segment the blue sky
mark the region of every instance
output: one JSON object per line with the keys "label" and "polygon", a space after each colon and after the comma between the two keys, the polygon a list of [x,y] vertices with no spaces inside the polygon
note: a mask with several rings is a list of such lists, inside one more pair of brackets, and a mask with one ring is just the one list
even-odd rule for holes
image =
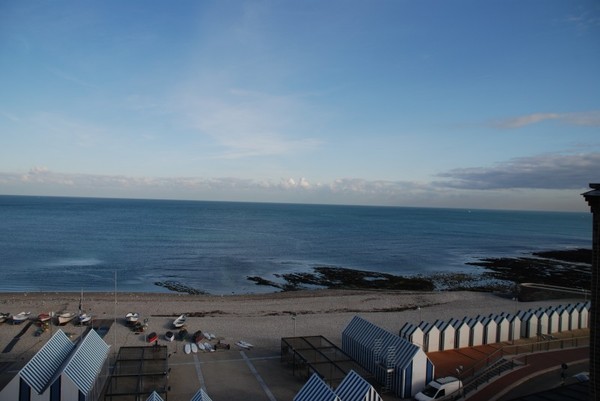
{"label": "blue sky", "polygon": [[448,207],[553,210],[588,210],[580,194],[600,179],[600,5],[596,0],[440,1],[423,0],[367,1],[99,1],[7,1],[0,2],[0,194],[21,194]]}

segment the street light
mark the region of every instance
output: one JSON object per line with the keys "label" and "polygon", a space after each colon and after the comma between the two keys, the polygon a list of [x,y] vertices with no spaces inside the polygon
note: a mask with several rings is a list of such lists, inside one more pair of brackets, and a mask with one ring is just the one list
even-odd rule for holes
{"label": "street light", "polygon": [[293,313],[291,317],[291,318],[293,321],[293,337],[296,337],[296,313]]}

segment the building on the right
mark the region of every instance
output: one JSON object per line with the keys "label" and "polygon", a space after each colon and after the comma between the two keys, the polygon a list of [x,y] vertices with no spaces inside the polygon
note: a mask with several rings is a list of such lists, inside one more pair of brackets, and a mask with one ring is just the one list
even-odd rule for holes
{"label": "building on the right", "polygon": [[598,289],[600,282],[599,267],[600,269],[600,183],[589,183],[591,190],[582,194],[589,205],[593,214],[592,233],[592,245],[593,249],[592,254],[591,300],[591,304],[589,317],[590,339],[590,400],[596,400],[600,399],[600,371],[599,367],[600,363],[600,332],[598,329]]}

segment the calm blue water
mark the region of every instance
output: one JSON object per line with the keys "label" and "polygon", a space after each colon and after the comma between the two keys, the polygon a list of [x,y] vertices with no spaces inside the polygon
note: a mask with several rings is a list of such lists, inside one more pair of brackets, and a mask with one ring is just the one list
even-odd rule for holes
{"label": "calm blue water", "polygon": [[278,273],[308,271],[316,266],[325,265],[402,274],[479,270],[464,263],[484,257],[517,256],[534,251],[582,247],[591,248],[591,214],[439,209],[177,201],[0,196],[0,291],[113,291],[115,270],[119,291],[141,291],[166,292],[164,288],[154,285],[154,281],[173,280],[215,294],[270,292],[274,288],[257,286],[245,278],[251,274],[271,279]]}

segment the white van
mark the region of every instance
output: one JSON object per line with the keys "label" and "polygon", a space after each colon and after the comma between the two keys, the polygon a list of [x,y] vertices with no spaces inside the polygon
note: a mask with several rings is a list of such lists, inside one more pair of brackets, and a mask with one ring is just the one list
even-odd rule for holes
{"label": "white van", "polygon": [[442,399],[448,399],[446,397],[452,394],[452,399],[459,399],[462,395],[462,386],[462,382],[456,377],[449,376],[447,377],[439,378],[432,381],[420,392],[415,396],[415,400],[420,401],[426,401]]}

